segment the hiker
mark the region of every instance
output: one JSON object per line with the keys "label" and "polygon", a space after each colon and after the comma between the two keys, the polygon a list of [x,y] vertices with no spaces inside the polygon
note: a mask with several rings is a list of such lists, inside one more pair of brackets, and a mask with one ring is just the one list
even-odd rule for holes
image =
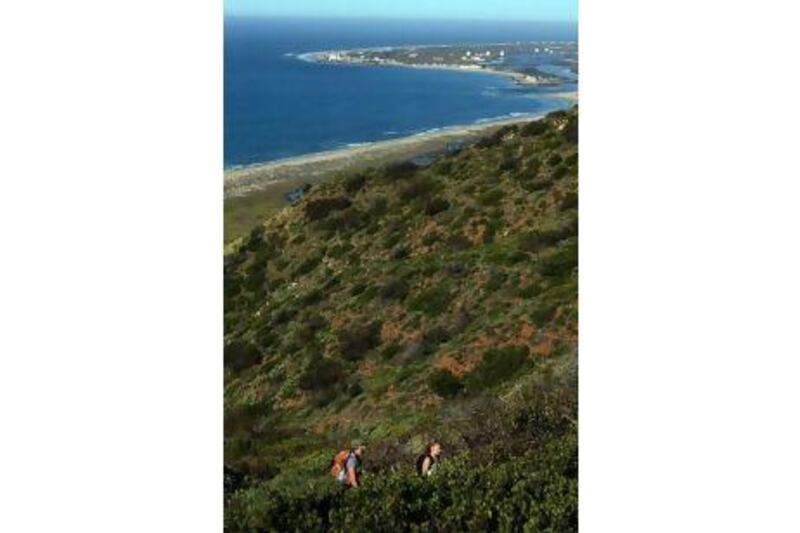
{"label": "hiker", "polygon": [[350,449],[338,452],[334,458],[331,465],[331,473],[340,485],[345,488],[358,487],[361,483],[362,463],[361,458],[364,446],[361,442],[354,441]]}
{"label": "hiker", "polygon": [[441,444],[435,441],[432,441],[426,445],[424,454],[418,457],[417,462],[417,471],[420,476],[427,477],[431,475],[435,469],[438,463],[438,459],[442,450]]}

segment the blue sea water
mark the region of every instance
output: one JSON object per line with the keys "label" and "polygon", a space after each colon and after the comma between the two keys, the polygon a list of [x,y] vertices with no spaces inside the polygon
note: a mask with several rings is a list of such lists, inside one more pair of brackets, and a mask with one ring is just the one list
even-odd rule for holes
{"label": "blue sea water", "polygon": [[400,137],[439,128],[521,113],[539,113],[569,106],[566,101],[545,97],[547,92],[569,90],[574,84],[553,88],[522,88],[506,77],[491,74],[403,68],[321,64],[305,61],[296,56],[311,51],[417,44],[459,44],[546,40],[576,40],[577,34],[575,25],[551,23],[526,23],[297,19],[226,18],[224,44],[224,163],[226,168],[279,159],[361,143]]}

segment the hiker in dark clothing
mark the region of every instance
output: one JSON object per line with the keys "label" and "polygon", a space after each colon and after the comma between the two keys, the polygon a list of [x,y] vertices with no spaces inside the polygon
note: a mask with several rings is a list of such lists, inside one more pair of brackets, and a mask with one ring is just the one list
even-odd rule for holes
{"label": "hiker in dark clothing", "polygon": [[427,477],[433,473],[438,464],[438,460],[442,450],[441,444],[435,441],[433,441],[427,444],[424,454],[418,457],[417,462],[417,471],[420,476]]}

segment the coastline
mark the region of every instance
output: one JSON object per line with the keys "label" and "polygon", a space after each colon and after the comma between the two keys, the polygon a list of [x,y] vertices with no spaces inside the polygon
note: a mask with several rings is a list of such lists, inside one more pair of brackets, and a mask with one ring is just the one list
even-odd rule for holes
{"label": "coastline", "polygon": [[[505,117],[467,125],[456,125],[399,138],[372,142],[251,165],[224,170],[224,195],[226,199],[245,196],[270,188],[281,183],[295,182],[300,178],[309,183],[318,182],[332,173],[407,160],[424,154],[444,151],[449,143],[474,141],[496,129],[505,125],[527,122],[543,117],[546,113],[533,113],[517,116]],[[577,97],[571,93],[560,93],[552,97],[571,101]]]}
{"label": "coastline", "polygon": [[228,245],[247,233],[258,223],[282,210],[287,204],[284,195],[306,184],[320,183],[339,173],[410,160],[420,156],[445,152],[450,143],[470,144],[509,124],[525,123],[542,117],[547,113],[539,113],[491,120],[475,124],[448,127],[401,138],[374,142],[274,161],[250,165],[246,167],[226,170],[224,174],[224,245]]}
{"label": "coastline", "polygon": [[[523,86],[536,86],[559,85],[554,83],[540,81],[534,76],[515,71],[498,69],[483,65],[430,64],[420,64],[404,63],[397,61],[386,61],[380,64],[376,64],[357,61],[345,60],[336,62],[322,61],[319,56],[329,52],[311,52],[296,56],[299,60],[321,63],[328,63],[346,66],[352,66],[378,68],[396,67],[413,69],[453,71],[502,76],[510,79]],[[352,49],[345,52],[352,52]]]}

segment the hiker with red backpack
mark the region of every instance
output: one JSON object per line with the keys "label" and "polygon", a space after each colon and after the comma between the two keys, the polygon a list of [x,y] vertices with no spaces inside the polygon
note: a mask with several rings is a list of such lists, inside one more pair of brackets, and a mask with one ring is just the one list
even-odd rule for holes
{"label": "hiker with red backpack", "polygon": [[442,450],[441,444],[435,441],[431,441],[427,445],[423,454],[418,457],[416,465],[417,473],[422,477],[429,477],[434,471],[438,464],[438,460]]}
{"label": "hiker with red backpack", "polygon": [[361,442],[354,441],[350,449],[341,451],[336,454],[332,461],[330,470],[331,474],[336,480],[338,484],[344,488],[358,487],[361,483],[362,463],[361,458],[364,446]]}

